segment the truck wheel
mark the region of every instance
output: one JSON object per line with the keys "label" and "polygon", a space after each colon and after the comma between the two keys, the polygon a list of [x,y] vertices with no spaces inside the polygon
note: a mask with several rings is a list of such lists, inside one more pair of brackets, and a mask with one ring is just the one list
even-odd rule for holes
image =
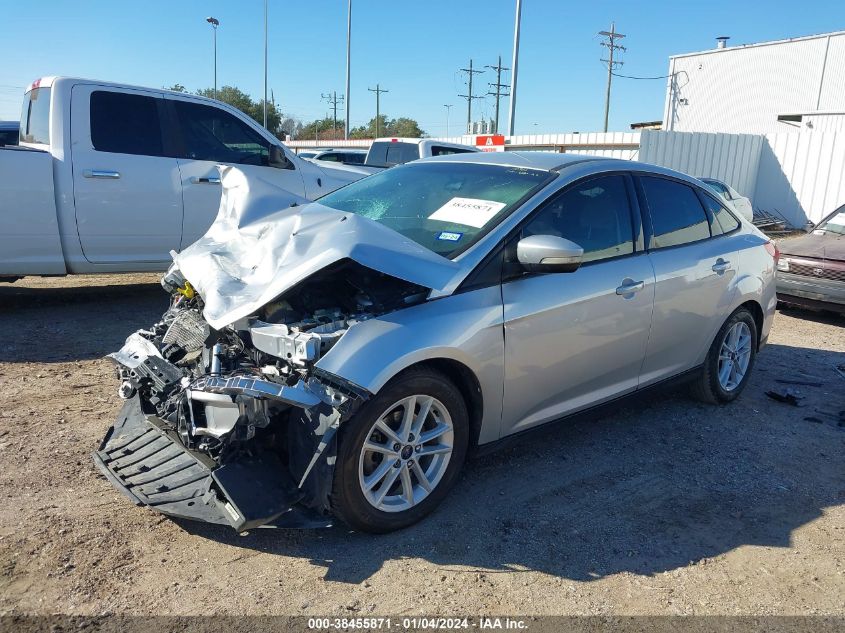
{"label": "truck wheel", "polygon": [[336,514],[353,528],[367,532],[384,533],[408,526],[422,519],[440,503],[454,483],[465,459],[469,436],[466,404],[459,390],[442,374],[426,368],[405,371],[390,382],[341,427],[331,503]]}
{"label": "truck wheel", "polygon": [[717,334],[708,353],[700,375],[691,386],[693,396],[702,401],[714,404],[727,403],[737,398],[747,383],[755,362],[758,343],[758,334],[756,324],[750,312],[744,308],[740,308],[729,317]]}

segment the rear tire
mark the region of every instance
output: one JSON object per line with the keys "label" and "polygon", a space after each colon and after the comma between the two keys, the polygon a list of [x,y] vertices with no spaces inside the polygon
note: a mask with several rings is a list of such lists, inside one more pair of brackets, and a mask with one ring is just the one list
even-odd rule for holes
{"label": "rear tire", "polygon": [[363,405],[346,423],[341,424],[337,459],[332,494],[332,507],[335,514],[354,529],[376,533],[385,533],[406,527],[420,520],[436,508],[454,484],[465,459],[469,440],[469,425],[466,404],[459,390],[442,374],[427,368],[411,368],[393,379],[374,397]]}
{"label": "rear tire", "polygon": [[717,334],[709,350],[700,374],[691,385],[691,394],[697,399],[705,403],[718,404],[730,402],[736,399],[746,386],[755,362],[759,337],[756,324],[752,314],[746,308],[739,308],[727,320]]}

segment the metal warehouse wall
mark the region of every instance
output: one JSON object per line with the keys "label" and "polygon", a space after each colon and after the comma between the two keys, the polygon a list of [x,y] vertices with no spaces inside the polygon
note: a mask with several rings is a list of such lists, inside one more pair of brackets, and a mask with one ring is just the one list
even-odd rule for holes
{"label": "metal warehouse wall", "polygon": [[718,134],[651,131],[643,131],[642,135],[639,159],[643,162],[660,165],[698,177],[712,177],[726,182],[740,193],[750,198],[754,196],[763,139],[760,135],[734,134]]}
{"label": "metal warehouse wall", "polygon": [[730,47],[670,58],[669,79],[664,114],[664,129],[671,131],[725,132],[763,134],[790,131],[789,124],[777,121],[778,115],[808,113],[820,110],[845,111],[845,32],[755,45]]}
{"label": "metal warehouse wall", "polygon": [[845,131],[833,132],[810,132],[773,134],[767,135],[761,153],[759,170],[753,202],[755,208],[779,213],[794,226],[801,227],[809,220],[815,223],[834,210],[845,203]]}

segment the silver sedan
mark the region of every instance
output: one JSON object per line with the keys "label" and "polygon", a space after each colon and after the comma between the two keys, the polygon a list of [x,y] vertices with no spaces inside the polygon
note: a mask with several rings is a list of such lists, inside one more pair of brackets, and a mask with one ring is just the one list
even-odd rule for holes
{"label": "silver sedan", "polygon": [[172,305],[159,324],[130,336],[124,349],[114,354],[126,406],[94,458],[107,477],[136,502],[172,515],[228,524],[241,531],[259,525],[317,525],[336,516],[358,529],[381,533],[410,525],[432,511],[452,487],[469,451],[677,378],[688,381],[696,398],[715,404],[731,402],[742,392],[769,332],[776,303],[774,282],[778,253],[773,243],[693,178],[656,166],[591,157],[511,152],[446,156],[410,163],[358,181],[305,206],[276,210],[266,183],[249,182],[237,169],[224,169],[221,212],[207,235],[177,255],[162,284],[173,293]]}

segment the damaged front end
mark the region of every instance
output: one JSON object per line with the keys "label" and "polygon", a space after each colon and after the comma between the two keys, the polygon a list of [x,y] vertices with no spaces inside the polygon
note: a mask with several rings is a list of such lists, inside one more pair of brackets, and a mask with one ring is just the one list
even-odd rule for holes
{"label": "damaged front end", "polygon": [[366,391],[314,366],[353,325],[426,298],[424,289],[345,259],[308,279],[255,313],[217,331],[203,319],[203,300],[174,266],[161,282],[172,294],[171,304],[158,324],[130,335],[122,349],[108,356],[116,364],[124,406],[93,458],[104,475],[132,501],[168,515],[228,525],[241,532],[258,526],[313,527],[331,524],[330,496],[336,450],[336,430],[370,396]]}

